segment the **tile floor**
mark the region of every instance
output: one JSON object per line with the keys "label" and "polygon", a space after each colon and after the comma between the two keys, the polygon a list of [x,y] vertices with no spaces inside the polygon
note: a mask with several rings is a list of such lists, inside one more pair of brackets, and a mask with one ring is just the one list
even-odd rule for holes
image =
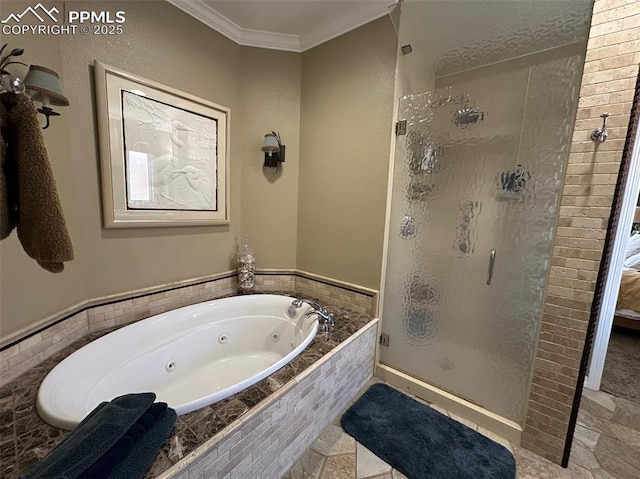
{"label": "tile floor", "polygon": [[[566,470],[544,459],[438,407],[433,407],[507,447],[515,456],[517,467],[517,479],[640,479],[640,405],[605,393],[585,390],[581,403],[569,466]],[[402,479],[406,477],[380,459],[342,430],[338,417],[323,433],[282,479]]]}

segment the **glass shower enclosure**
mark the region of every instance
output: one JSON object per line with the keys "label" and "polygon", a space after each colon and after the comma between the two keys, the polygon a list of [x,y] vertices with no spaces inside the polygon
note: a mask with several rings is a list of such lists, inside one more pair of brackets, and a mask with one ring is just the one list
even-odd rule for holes
{"label": "glass shower enclosure", "polygon": [[534,351],[542,315],[544,289],[550,265],[551,249],[582,70],[583,57],[575,55],[476,79],[472,76],[453,85],[399,98],[398,120],[406,122],[406,132],[396,137],[382,324],[382,331],[389,336],[388,347],[380,347],[380,362],[519,424],[524,423]]}

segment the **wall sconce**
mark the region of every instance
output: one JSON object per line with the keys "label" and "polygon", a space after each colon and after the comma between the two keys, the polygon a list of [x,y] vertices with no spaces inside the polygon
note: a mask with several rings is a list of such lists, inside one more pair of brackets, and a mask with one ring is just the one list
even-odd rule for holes
{"label": "wall sconce", "polygon": [[22,80],[18,77],[12,76],[10,72],[6,70],[6,66],[13,64],[20,64],[26,66],[26,64],[14,60],[14,57],[20,56],[24,53],[24,49],[16,48],[12,50],[4,56],[2,54],[5,50],[8,44],[4,44],[0,49],[0,94],[10,93],[17,94],[22,94],[25,90]]}
{"label": "wall sconce", "polygon": [[35,65],[31,65],[27,74],[24,80],[24,84],[28,94],[35,100],[42,103],[42,107],[36,110],[46,116],[46,124],[43,129],[49,128],[49,116],[60,116],[60,114],[52,109],[49,105],[62,106],[68,106],[69,102],[63,92],[58,74],[54,71],[42,66]]}
{"label": "wall sconce", "polygon": [[270,133],[265,135],[261,150],[265,152],[264,161],[264,166],[267,167],[279,168],[281,163],[285,162],[285,146],[281,142],[280,134],[273,131]]}

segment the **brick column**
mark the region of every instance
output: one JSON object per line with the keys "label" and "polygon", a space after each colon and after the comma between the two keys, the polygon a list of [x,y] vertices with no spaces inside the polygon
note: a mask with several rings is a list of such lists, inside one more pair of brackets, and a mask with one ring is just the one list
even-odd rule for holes
{"label": "brick column", "polygon": [[[522,446],[556,463],[561,464],[577,382],[579,368],[603,245],[629,119],[640,58],[640,0],[595,0],[576,122],[572,140],[552,256],[552,263],[546,294],[540,335],[535,358],[528,408],[522,440]],[[605,143],[597,144],[590,139],[591,131],[603,124],[599,115],[605,112],[611,113],[608,123],[609,137]]]}

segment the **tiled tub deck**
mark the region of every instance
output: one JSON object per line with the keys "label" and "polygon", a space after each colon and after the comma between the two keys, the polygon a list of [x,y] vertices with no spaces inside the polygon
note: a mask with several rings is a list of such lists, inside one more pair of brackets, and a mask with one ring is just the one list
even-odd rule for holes
{"label": "tiled tub deck", "polygon": [[[196,479],[237,477],[278,478],[290,467],[373,374],[376,326],[371,316],[335,307],[336,324],[328,338],[320,332],[308,347],[294,360],[261,382],[225,400],[179,417],[170,438],[165,442],[146,478]],[[68,432],[50,426],[40,419],[36,412],[35,399],[40,382],[55,365],[78,348],[116,328],[88,335],[0,389],[0,477],[8,479],[16,478],[41,459],[65,438]]]}

